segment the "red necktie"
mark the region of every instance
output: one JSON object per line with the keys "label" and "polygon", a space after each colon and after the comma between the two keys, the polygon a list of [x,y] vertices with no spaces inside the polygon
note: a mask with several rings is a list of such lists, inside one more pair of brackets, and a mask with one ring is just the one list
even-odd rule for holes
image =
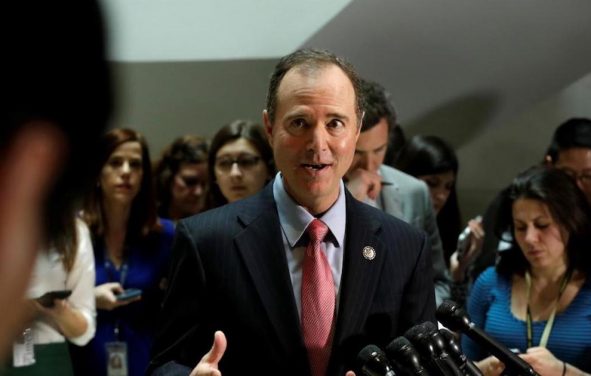
{"label": "red necktie", "polygon": [[307,228],[310,240],[305,252],[303,264],[301,295],[301,322],[304,341],[308,354],[312,376],[325,376],[330,355],[332,338],[332,330],[335,307],[335,291],[333,278],[330,266],[324,253],[321,249],[321,243],[328,231],[328,227],[320,220],[314,219]]}

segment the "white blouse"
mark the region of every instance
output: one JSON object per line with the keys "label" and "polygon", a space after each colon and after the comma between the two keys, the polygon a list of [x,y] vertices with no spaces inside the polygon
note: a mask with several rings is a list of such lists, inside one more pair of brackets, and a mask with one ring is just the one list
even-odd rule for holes
{"label": "white blouse", "polygon": [[[76,228],[78,241],[75,261],[72,269],[68,274],[65,270],[60,255],[53,249],[48,252],[41,250],[38,254],[29,285],[27,297],[32,299],[40,297],[47,292],[59,290],[71,290],[72,294],[67,299],[70,305],[81,313],[87,321],[87,329],[81,336],[67,339],[74,344],[80,346],[87,344],[94,336],[96,327],[96,315],[94,289],[95,275],[94,254],[89,229],[82,220],[77,219]],[[48,319],[41,317],[34,322],[31,327],[35,344],[42,344],[64,342],[65,338],[51,323]]]}

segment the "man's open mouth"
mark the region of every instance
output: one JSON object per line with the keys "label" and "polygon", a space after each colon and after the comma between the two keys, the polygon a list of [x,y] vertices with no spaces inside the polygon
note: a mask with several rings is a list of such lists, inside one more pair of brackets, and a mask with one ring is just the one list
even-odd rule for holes
{"label": "man's open mouth", "polygon": [[331,166],[328,164],[302,164],[303,167],[307,169],[320,170],[328,166]]}

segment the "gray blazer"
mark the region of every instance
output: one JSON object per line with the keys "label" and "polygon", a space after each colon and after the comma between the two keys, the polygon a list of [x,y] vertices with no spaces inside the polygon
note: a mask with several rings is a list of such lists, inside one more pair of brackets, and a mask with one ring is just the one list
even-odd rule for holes
{"label": "gray blazer", "polygon": [[451,283],[444,258],[443,248],[439,234],[435,215],[433,209],[428,188],[424,182],[401,171],[386,165],[382,165],[379,170],[383,181],[392,184],[383,186],[378,201],[384,211],[424,231],[428,234],[432,248],[431,258],[433,263],[435,288],[436,304],[438,305],[445,299],[449,299]]}

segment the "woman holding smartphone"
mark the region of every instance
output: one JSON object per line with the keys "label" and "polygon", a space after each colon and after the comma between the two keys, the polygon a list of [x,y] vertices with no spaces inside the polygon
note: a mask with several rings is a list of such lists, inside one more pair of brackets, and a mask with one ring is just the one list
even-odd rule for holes
{"label": "woman holding smartphone", "polygon": [[49,238],[46,242],[45,250],[38,253],[27,293],[29,299],[28,316],[32,320],[24,329],[13,345],[11,360],[3,375],[34,375],[49,374],[72,375],[72,366],[66,340],[76,346],[86,345],[95,334],[95,303],[93,291],[95,273],[92,246],[87,226],[66,209],[48,218]]}
{"label": "woman holding smartphone", "polygon": [[[588,321],[591,316],[591,281],[589,277],[591,262],[589,250],[591,246],[591,210],[583,194],[571,177],[556,168],[535,167],[519,175],[513,182],[503,203],[497,233],[501,236],[507,227],[511,229],[510,248],[501,252],[496,266],[488,268],[478,278],[471,293],[468,305],[468,313],[475,324],[508,348],[517,349],[523,359],[529,363],[539,375],[550,376],[588,375],[591,370],[591,326]],[[462,343],[465,354],[474,361],[484,374],[493,376],[502,374],[504,366],[498,359],[490,356],[468,338],[464,338]]]}
{"label": "woman holding smartphone", "polygon": [[147,145],[143,136],[134,130],[126,129],[113,129],[101,139],[101,162],[95,188],[86,201],[83,216],[90,228],[95,251],[96,279],[95,295],[97,310],[97,332],[95,337],[85,349],[84,353],[76,356],[76,372],[81,375],[105,375],[116,370],[127,369],[127,375],[143,375],[149,359],[155,317],[158,311],[163,289],[163,281],[168,263],[175,225],[170,221],[158,219],[152,189],[151,164]]}

